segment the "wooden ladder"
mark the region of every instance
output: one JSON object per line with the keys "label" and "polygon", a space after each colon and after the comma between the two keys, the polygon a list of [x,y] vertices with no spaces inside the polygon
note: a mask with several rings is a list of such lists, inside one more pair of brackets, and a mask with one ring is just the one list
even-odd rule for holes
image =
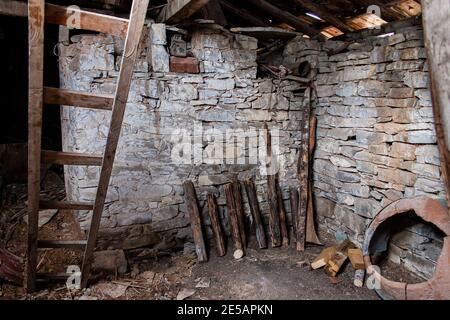
{"label": "wooden ladder", "polygon": [[[26,288],[30,293],[36,290],[36,280],[68,279],[69,274],[37,274],[37,248],[62,248],[84,250],[81,272],[81,287],[85,288],[88,284],[89,274],[103,210],[123,120],[139,44],[145,22],[149,0],[134,0],[129,19],[125,19],[81,10],[75,10],[50,4],[45,4],[45,0],[28,0],[29,33],[29,108],[28,192],[28,242]],[[103,95],[79,92],[43,86],[44,57],[44,22],[68,26],[74,13],[79,17],[77,28],[111,34],[125,38],[125,46],[115,95]],[[104,154],[102,156],[69,152],[49,151],[41,150],[41,141],[44,104],[64,105],[112,111],[110,127]],[[40,174],[41,162],[62,165],[102,166],[95,201],[91,203],[56,201],[40,201]],[[93,210],[87,241],[39,241],[38,236],[39,209]]]}

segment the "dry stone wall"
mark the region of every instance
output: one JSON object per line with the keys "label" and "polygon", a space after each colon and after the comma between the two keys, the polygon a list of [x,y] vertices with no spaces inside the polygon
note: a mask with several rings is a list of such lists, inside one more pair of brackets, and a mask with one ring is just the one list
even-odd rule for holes
{"label": "dry stone wall", "polygon": [[[256,39],[215,30],[205,29],[193,30],[189,39],[180,36],[164,39],[165,28],[161,25],[153,25],[142,41],[140,57],[135,70],[121,137],[101,226],[99,247],[133,249],[146,246],[155,252],[180,248],[192,241],[189,220],[184,203],[182,184],[187,178],[194,181],[202,209],[207,235],[211,234],[205,201],[208,192],[217,195],[221,218],[226,228],[228,223],[224,210],[225,202],[222,185],[235,178],[254,177],[262,212],[268,214],[266,198],[266,180],[260,171],[262,156],[256,163],[248,157],[251,151],[259,154],[265,151],[265,145],[259,139],[265,124],[273,131],[274,141],[279,141],[280,173],[285,204],[290,219],[290,213],[287,189],[296,184],[296,163],[299,140],[299,120],[303,99],[295,93],[300,88],[296,82],[257,78]],[[61,68],[64,88],[102,93],[114,93],[123,43],[116,38],[100,35],[82,35],[73,37],[70,46],[61,46]],[[63,131],[64,149],[68,151],[102,153],[104,148],[109,126],[110,113],[63,106]],[[100,169],[91,167],[67,167],[66,172],[66,184],[70,198],[81,201],[90,201],[94,198]],[[189,54],[199,60],[199,74],[170,73],[169,53],[180,55]],[[180,146],[183,151],[192,152],[192,161],[176,161]],[[79,212],[79,221],[85,230],[90,222],[90,212]],[[247,136],[247,143],[240,140],[232,141],[230,137],[240,132]],[[222,149],[223,155],[213,153]],[[249,209],[246,203],[246,211],[249,216]]]}
{"label": "dry stone wall", "polygon": [[[318,118],[318,139],[314,165],[314,181],[317,208],[322,229],[347,233],[350,238],[359,243],[363,241],[365,229],[373,217],[383,208],[395,200],[422,195],[440,199],[445,199],[430,96],[428,70],[421,26],[400,29],[395,35],[370,38],[350,45],[344,52],[337,54],[331,53],[342,46],[343,42],[329,41],[323,44],[298,37],[285,47],[282,63],[293,66],[304,60],[312,61],[317,69],[316,85],[318,100],[316,111]],[[425,277],[429,277],[433,272],[437,258],[442,247],[442,237],[428,225],[406,221],[403,229],[394,234],[390,252],[390,259]]]}

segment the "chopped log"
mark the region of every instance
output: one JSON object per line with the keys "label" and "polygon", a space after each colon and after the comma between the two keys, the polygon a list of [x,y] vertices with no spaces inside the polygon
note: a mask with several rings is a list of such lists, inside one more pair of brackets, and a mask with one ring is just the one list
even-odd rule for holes
{"label": "chopped log", "polygon": [[278,200],[279,200],[278,196],[277,187],[276,175],[270,173],[272,162],[272,153],[271,136],[266,123],[265,125],[266,138],[267,150],[267,164],[266,166],[268,171],[267,180],[267,196],[269,207],[269,228],[270,230],[272,247],[277,247],[281,245],[281,240],[280,219],[279,214],[280,210]]}
{"label": "chopped log", "polygon": [[239,221],[236,210],[235,205],[236,203],[234,197],[233,188],[231,183],[224,185],[225,196],[226,194],[226,200],[230,224],[231,233],[235,249],[233,256],[237,259],[241,259],[244,254],[244,249],[241,238],[239,225]]}
{"label": "chopped log", "polygon": [[353,282],[355,286],[360,288],[363,287],[365,278],[365,269],[359,269],[355,271],[354,280],[354,282]]}
{"label": "chopped log", "polygon": [[244,183],[251,212],[255,226],[256,232],[256,238],[260,249],[267,248],[267,242],[263,223],[261,214],[258,203],[256,189],[252,179],[248,178]]}
{"label": "chopped log", "polygon": [[355,247],[355,246],[352,242],[347,239],[343,241],[336,247],[336,252],[330,259],[327,264],[327,268],[326,269],[329,273],[327,274],[334,274],[331,276],[336,276],[336,275],[339,271],[347,259],[348,257],[348,250]]}
{"label": "chopped log", "polygon": [[282,242],[283,246],[288,247],[289,245],[289,233],[287,227],[286,213],[282,197],[282,194],[281,189],[278,184],[277,189],[277,193],[279,209],[280,226],[281,230]]}
{"label": "chopped log", "polygon": [[336,248],[337,251],[340,252],[344,253],[346,255],[348,254],[348,250],[351,249],[355,248],[355,246],[350,240],[346,239],[346,240],[341,241]]}
{"label": "chopped log", "polygon": [[354,248],[356,249],[348,249],[348,250],[347,254],[354,269],[365,269],[365,265],[363,255],[362,250],[358,248]]}
{"label": "chopped log", "polygon": [[291,210],[292,222],[294,234],[294,239],[297,239],[297,224],[298,212],[297,214],[298,208],[298,192],[297,188],[291,188],[290,191],[290,197],[289,197],[291,204]]}
{"label": "chopped log", "polygon": [[208,208],[209,215],[214,236],[217,254],[219,256],[223,256],[226,254],[226,250],[224,238],[219,218],[218,210],[215,197],[210,193],[207,198]]}
{"label": "chopped log", "polygon": [[185,201],[190,218],[197,257],[199,262],[206,262],[208,259],[203,236],[201,221],[200,210],[199,212],[198,202],[194,186],[192,182],[188,180],[184,182]]}
{"label": "chopped log", "polygon": [[246,230],[245,217],[245,213],[242,200],[241,186],[239,181],[237,180],[232,183],[232,184],[235,202],[235,206],[238,219],[239,223],[239,228],[242,244],[244,249],[246,248],[247,244]]}
{"label": "chopped log", "polygon": [[308,182],[308,198],[307,207],[306,230],[306,242],[313,243],[318,245],[322,245],[317,234],[315,226],[315,218],[313,196],[313,182],[312,175],[309,173],[312,172],[312,164],[314,157],[315,141],[316,137],[317,119],[315,116],[312,116],[310,120],[309,129],[309,145]]}
{"label": "chopped log", "polygon": [[336,252],[336,248],[334,247],[330,247],[326,248],[312,261],[311,266],[313,270],[318,269],[323,267],[327,265],[328,262]]}
{"label": "chopped log", "polygon": [[24,282],[24,270],[23,263],[22,259],[4,249],[0,249],[0,279],[4,279],[8,282],[15,284],[19,286],[23,286]]}

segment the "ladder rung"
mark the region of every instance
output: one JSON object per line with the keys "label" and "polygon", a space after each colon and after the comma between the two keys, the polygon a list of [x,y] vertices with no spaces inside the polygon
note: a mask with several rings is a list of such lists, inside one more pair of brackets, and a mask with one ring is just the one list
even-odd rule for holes
{"label": "ladder rung", "polygon": [[48,87],[44,87],[44,103],[48,104],[61,105],[73,106],[78,107],[105,110],[112,110],[112,107],[114,99],[114,95],[105,95],[89,93],[75,91],[57,88]]}
{"label": "ladder rung", "polygon": [[65,281],[73,274],[63,273],[37,273],[36,275],[36,279],[40,281]]}
{"label": "ladder rung", "polygon": [[63,240],[38,240],[38,248],[60,248],[69,249],[80,250],[84,250],[85,246],[86,246],[87,242],[86,240],[78,240],[74,241],[70,240],[69,241]]}
{"label": "ladder rung", "polygon": [[48,201],[44,200],[40,200],[40,209],[50,209],[71,210],[92,210],[93,208],[93,203],[85,202],[80,202],[60,201],[56,201],[52,200]]}
{"label": "ladder rung", "polygon": [[[62,25],[78,29],[100,32],[125,38],[127,33],[129,21],[126,19],[83,10],[78,10],[51,4],[46,4],[45,21],[52,24]],[[79,21],[73,17],[79,13]],[[79,22],[79,25],[73,25],[73,22]]]}
{"label": "ladder rung", "polygon": [[101,156],[89,154],[68,152],[50,151],[42,150],[42,162],[47,163],[61,165],[76,165],[97,166],[102,166],[103,157]]}

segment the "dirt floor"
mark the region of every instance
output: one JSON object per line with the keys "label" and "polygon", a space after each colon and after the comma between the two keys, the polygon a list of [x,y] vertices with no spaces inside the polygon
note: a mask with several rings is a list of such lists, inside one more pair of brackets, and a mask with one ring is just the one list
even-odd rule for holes
{"label": "dirt floor", "polygon": [[[33,295],[26,295],[23,288],[0,282],[0,299],[80,299],[84,300],[117,299],[196,299],[254,299],[258,300],[273,299],[333,299],[342,300],[379,299],[376,293],[366,288],[358,288],[353,285],[354,270],[348,262],[334,281],[325,274],[323,269],[312,270],[309,264],[320,252],[323,248],[318,246],[307,246],[305,253],[298,253],[292,244],[290,248],[273,248],[265,250],[256,250],[256,242],[252,238],[245,258],[236,261],[232,256],[230,247],[225,257],[217,257],[212,249],[209,262],[198,264],[194,254],[175,253],[169,256],[152,258],[146,261],[130,264],[126,275],[97,275],[88,290],[68,290],[63,283],[47,285]],[[12,185],[7,188],[0,213],[0,246],[23,259],[26,251],[26,223],[24,219],[25,211],[25,185]],[[40,239],[82,239],[83,235],[71,211],[62,211],[52,217],[40,229]],[[81,253],[68,250],[42,250],[39,254],[39,272],[62,272],[67,265],[80,265]],[[60,200],[64,198],[62,179],[51,173],[44,181],[43,194],[51,198]],[[394,280],[415,280],[411,274],[402,270],[396,265],[385,263],[382,268],[383,274]],[[322,239],[331,244],[333,239]]]}

